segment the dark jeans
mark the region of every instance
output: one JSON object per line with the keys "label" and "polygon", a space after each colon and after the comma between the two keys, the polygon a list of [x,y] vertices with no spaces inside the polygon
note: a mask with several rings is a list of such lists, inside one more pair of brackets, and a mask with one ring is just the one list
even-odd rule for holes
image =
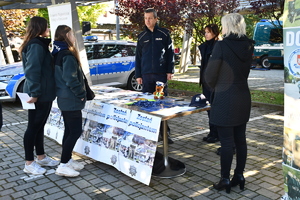
{"label": "dark jeans", "polygon": [[[211,92],[212,93],[210,89],[208,88],[209,87],[204,85],[206,84],[202,84],[202,92],[203,94],[210,103],[211,96]],[[209,122],[209,129],[210,127],[209,137],[219,138],[218,137],[217,127]],[[208,118],[210,118],[210,110],[207,111],[208,115]]]}
{"label": "dark jeans", "polygon": [[144,74],[142,75],[143,87],[142,92],[147,93],[145,92],[149,93],[153,94],[153,93],[155,90],[156,86],[156,82],[159,81],[165,83],[164,90],[164,96],[166,96],[168,95],[167,88],[167,74]]}
{"label": "dark jeans", "polygon": [[73,149],[79,137],[81,136],[82,132],[82,114],[81,110],[78,110],[74,111],[62,111],[62,114],[65,128],[64,133],[62,144],[62,148],[61,163],[67,163],[71,158]]}
{"label": "dark jeans", "polygon": [[221,176],[224,178],[229,178],[230,174],[230,171],[233,158],[233,148],[235,144],[236,150],[236,163],[235,173],[239,174],[243,174],[244,169],[245,167],[247,156],[247,152],[246,133],[245,135],[246,129],[246,123],[238,126],[229,127],[225,127],[217,126],[219,137],[221,144],[221,157],[220,155],[221,163]]}
{"label": "dark jeans", "polygon": [[35,147],[35,150],[37,155],[41,155],[45,154],[44,149],[44,126],[46,122],[50,112],[52,105],[52,101],[50,102],[36,102],[35,105],[35,109],[28,110],[28,123],[27,128],[25,132],[23,141],[25,152],[25,160],[28,161],[33,161],[34,159],[34,154],[33,152]]}

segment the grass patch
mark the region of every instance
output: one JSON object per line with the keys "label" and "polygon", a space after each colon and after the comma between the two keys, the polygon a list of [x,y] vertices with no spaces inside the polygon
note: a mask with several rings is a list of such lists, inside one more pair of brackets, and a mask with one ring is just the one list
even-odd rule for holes
{"label": "grass patch", "polygon": [[[250,90],[252,101],[264,103],[279,105],[284,105],[284,94],[282,93],[270,92],[266,91],[254,90]],[[168,86],[171,90],[172,89],[187,91],[198,93],[202,93],[202,89],[200,88],[198,83],[186,82],[171,80],[168,81]]]}

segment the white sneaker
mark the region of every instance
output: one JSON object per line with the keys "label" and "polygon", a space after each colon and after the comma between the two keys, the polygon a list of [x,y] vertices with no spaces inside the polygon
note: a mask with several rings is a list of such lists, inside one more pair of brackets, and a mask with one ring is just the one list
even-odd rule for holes
{"label": "white sneaker", "polygon": [[70,166],[67,162],[67,164],[60,163],[60,164],[56,170],[55,174],[61,176],[71,177],[75,177],[79,175],[80,173],[76,171],[71,167]]}
{"label": "white sneaker", "polygon": [[36,159],[36,163],[37,163],[41,166],[51,166],[49,167],[53,166],[57,166],[58,165],[60,161],[55,160],[51,158],[46,155],[46,157],[44,159],[40,160],[39,161],[37,157]]}
{"label": "white sneaker", "polygon": [[25,162],[25,166],[23,170],[26,173],[30,173],[34,175],[40,175],[45,173],[47,171],[45,170],[47,169],[43,168],[34,161],[29,165],[28,166]]}
{"label": "white sneaker", "polygon": [[84,165],[72,159],[71,158],[67,164],[71,165],[69,166],[71,167],[75,170],[78,171],[82,170],[84,167]]}

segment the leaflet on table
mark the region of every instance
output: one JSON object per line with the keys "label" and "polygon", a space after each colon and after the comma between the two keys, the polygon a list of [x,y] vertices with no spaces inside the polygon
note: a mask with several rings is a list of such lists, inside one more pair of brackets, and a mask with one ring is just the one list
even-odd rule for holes
{"label": "leaflet on table", "polygon": [[118,88],[111,87],[100,85],[94,85],[90,88],[92,88],[96,95],[95,99],[96,99],[102,102],[112,104],[124,104],[129,102],[133,102],[137,99],[153,100],[154,96],[153,94],[145,94],[141,92],[126,90],[125,90]]}
{"label": "leaflet on table", "polygon": [[164,116],[168,116],[178,113],[182,112],[187,111],[195,110],[196,108],[197,107],[181,106],[183,107],[178,106],[174,106],[176,107],[167,108],[156,111],[151,112],[151,113],[160,115]]}
{"label": "leaflet on table", "polygon": [[[159,130],[161,118],[157,117],[108,104],[102,103],[97,100],[93,100],[88,102],[82,112],[83,114],[83,132],[81,136],[78,140],[75,146],[74,151],[90,157],[97,160],[113,166],[125,174],[147,185],[150,183]],[[63,121],[55,102],[45,128],[45,134],[61,143],[64,128]]]}

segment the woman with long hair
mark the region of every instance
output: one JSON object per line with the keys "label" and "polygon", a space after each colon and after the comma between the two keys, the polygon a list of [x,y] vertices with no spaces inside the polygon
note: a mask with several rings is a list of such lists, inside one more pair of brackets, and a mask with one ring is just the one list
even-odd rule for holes
{"label": "woman with long hair", "polygon": [[[55,98],[55,91],[54,72],[52,56],[49,50],[49,45],[51,40],[47,38],[49,35],[49,30],[47,20],[41,17],[32,17],[30,20],[26,30],[26,34],[23,43],[20,47],[20,51],[22,59],[25,76],[25,80],[23,88],[23,92],[27,93],[30,98],[27,102],[35,104],[35,109],[28,110],[28,124],[24,136],[24,140],[23,140],[25,152],[25,157],[26,163],[23,171],[29,173],[37,175],[46,173],[46,169],[40,166],[55,166],[59,164],[59,161],[53,160],[45,154],[44,147],[44,126],[49,115],[52,106],[52,102]],[[34,161],[34,148],[36,152],[37,157]]]}
{"label": "woman with long hair", "polygon": [[54,48],[52,53],[54,57],[55,69],[55,77],[57,101],[59,107],[62,113],[65,128],[62,143],[62,149],[61,162],[56,170],[56,174],[61,176],[74,177],[80,174],[78,171],[84,168],[84,165],[72,159],[72,152],[75,145],[82,132],[82,114],[81,110],[84,108],[86,101],[86,94],[82,71],[78,52],[75,46],[76,39],[72,30],[68,25],[61,25],[57,27],[53,44]]}
{"label": "woman with long hair", "polygon": [[[221,144],[221,153],[220,157],[221,167],[221,180],[212,186],[218,190],[226,189],[226,193],[230,193],[231,187],[239,185],[240,189],[244,189],[245,181],[243,174],[245,168],[247,156],[246,129],[246,125],[249,120],[251,107],[251,96],[247,81],[250,71],[254,46],[254,41],[250,39],[246,36],[246,25],[243,16],[237,13],[233,13],[223,16],[221,20],[223,40],[216,43],[208,64],[205,75],[205,80],[209,87],[213,89],[211,100],[210,122],[216,126]],[[236,164],[233,177],[230,182],[230,173],[234,152],[233,147],[235,146],[236,150]]]}
{"label": "woman with long hair", "polygon": [[[210,100],[211,92],[212,92],[210,87],[206,84],[204,80],[205,80],[204,74],[206,70],[209,58],[210,58],[213,48],[215,44],[218,40],[219,34],[219,27],[215,24],[210,24],[205,27],[204,32],[205,30],[205,39],[207,40],[198,47],[200,51],[201,57],[200,78],[200,86],[202,86],[202,92],[206,98],[206,99]],[[210,131],[208,135],[202,139],[205,141],[209,143],[214,143],[218,141],[219,141],[218,134],[215,126],[209,122]],[[207,111],[208,115],[208,118],[210,115],[210,111]]]}

